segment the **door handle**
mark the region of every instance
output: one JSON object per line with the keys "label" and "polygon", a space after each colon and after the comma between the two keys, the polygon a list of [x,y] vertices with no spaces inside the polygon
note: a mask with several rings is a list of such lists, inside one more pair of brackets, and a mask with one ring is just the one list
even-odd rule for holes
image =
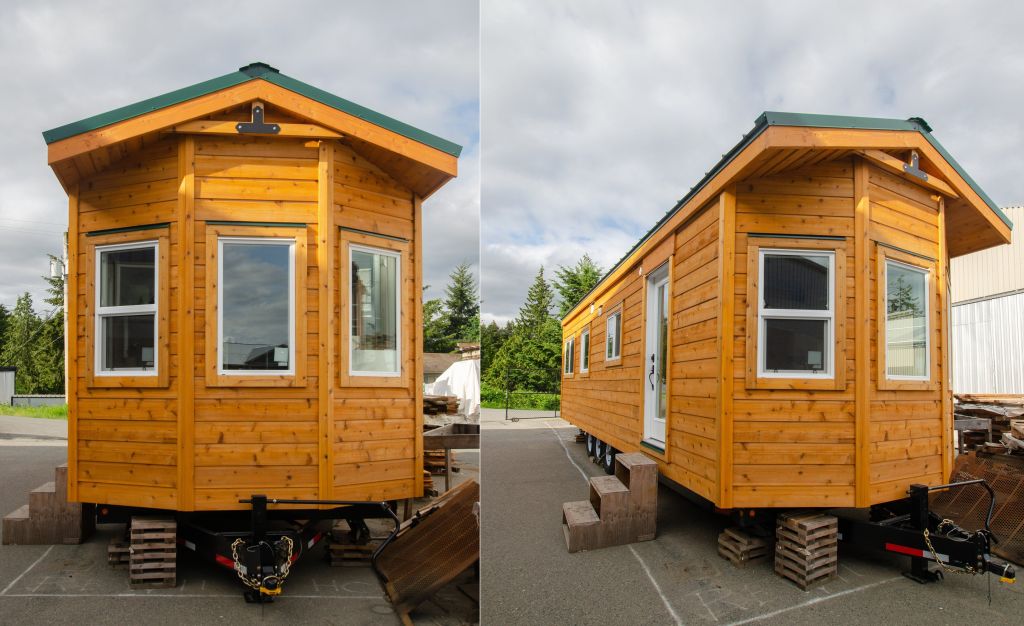
{"label": "door handle", "polygon": [[653,353],[651,356],[651,361],[652,363],[648,378],[651,385],[652,392],[655,388],[655,381],[652,379],[655,375],[655,356]]}

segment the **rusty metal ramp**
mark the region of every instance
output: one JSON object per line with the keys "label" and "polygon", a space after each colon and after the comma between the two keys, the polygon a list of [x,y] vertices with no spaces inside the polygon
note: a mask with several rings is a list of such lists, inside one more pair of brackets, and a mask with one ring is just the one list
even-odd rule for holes
{"label": "rusty metal ramp", "polygon": [[393,539],[382,547],[374,559],[374,567],[384,583],[385,591],[405,623],[409,623],[408,613],[479,560],[479,521],[477,511],[480,489],[477,481],[469,480],[442,495],[438,500],[403,524]]}
{"label": "rusty metal ramp", "polygon": [[[957,456],[950,482],[959,482],[976,479],[984,479],[995,492],[995,504],[990,527],[997,541],[991,549],[994,554],[1019,565],[1024,565],[1024,456],[1000,454],[996,455],[974,452]],[[929,501],[932,511],[966,529],[973,531],[983,528],[989,505],[989,494],[980,484],[934,493]]]}

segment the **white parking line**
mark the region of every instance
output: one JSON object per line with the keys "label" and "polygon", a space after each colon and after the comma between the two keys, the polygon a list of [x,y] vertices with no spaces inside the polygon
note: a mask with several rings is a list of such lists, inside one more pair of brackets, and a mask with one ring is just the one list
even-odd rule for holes
{"label": "white parking line", "polygon": [[[640,564],[643,570],[671,616],[675,624],[681,625],[682,621],[671,605],[668,599],[655,579],[647,564],[637,552],[631,544],[628,548]],[[582,468],[572,457],[564,441],[559,435],[557,430],[552,427],[550,423],[544,422],[553,433],[565,452],[566,456],[573,465],[578,470],[585,481],[589,482],[589,476]]]}
{"label": "white parking line", "polygon": [[824,596],[813,598],[802,603],[745,619],[728,624],[725,626],[738,626],[751,623],[770,618],[795,610],[815,605],[819,603],[843,596],[869,589],[877,586],[903,579],[898,576],[892,578],[872,583]]}
{"label": "white parking line", "polygon": [[47,557],[52,550],[54,546],[50,545],[43,554],[18,576],[13,580],[0,592],[0,596],[4,596],[16,584],[37,565]]}
{"label": "white parking line", "polygon": [[[193,594],[171,593],[136,593],[127,592],[106,594],[98,593],[93,594],[55,593],[51,594],[43,593],[24,593],[0,594],[9,598],[194,598],[238,598],[241,593],[229,594]],[[384,596],[351,596],[329,595],[304,595],[283,593],[281,598],[306,599],[357,600],[384,600]]]}

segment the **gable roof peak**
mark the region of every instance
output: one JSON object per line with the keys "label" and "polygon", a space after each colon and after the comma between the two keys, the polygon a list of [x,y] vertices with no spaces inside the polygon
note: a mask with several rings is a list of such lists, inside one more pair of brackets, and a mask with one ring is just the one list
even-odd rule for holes
{"label": "gable roof peak", "polygon": [[256,78],[271,73],[279,74],[280,73],[278,69],[260,61],[257,61],[241,67],[240,66],[239,71],[251,77]]}

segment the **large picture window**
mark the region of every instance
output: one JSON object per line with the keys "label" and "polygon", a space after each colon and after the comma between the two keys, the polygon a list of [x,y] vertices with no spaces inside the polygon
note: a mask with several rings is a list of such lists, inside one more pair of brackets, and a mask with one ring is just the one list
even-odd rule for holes
{"label": "large picture window", "polygon": [[621,355],[621,321],[622,317],[621,309],[609,315],[606,328],[606,360],[611,361],[618,360]]}
{"label": "large picture window", "polygon": [[294,374],[295,351],[294,240],[261,238],[228,238],[218,239],[219,285],[218,296],[219,364],[220,374]]}
{"label": "large picture window", "polygon": [[891,380],[926,381],[930,379],[928,290],[929,272],[925,269],[892,260],[885,260],[884,322],[885,326],[885,363],[886,377]]}
{"label": "large picture window", "polygon": [[400,302],[401,286],[401,254],[395,251],[352,245],[349,249],[350,253],[351,288],[350,299],[351,312],[350,337],[350,374],[357,376],[401,376],[400,328],[401,310]]}
{"label": "large picture window", "polygon": [[158,242],[152,241],[99,247],[95,248],[96,302],[95,329],[96,342],[94,372],[96,376],[156,376],[159,365],[157,357],[159,280],[157,268]]}

